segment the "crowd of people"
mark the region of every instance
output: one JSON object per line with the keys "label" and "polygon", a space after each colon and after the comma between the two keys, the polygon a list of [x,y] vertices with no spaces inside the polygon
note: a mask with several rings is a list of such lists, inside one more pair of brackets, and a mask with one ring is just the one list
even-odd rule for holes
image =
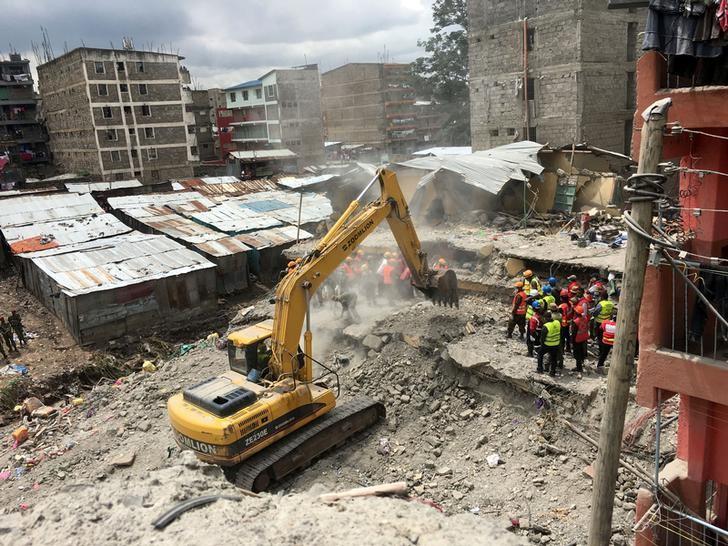
{"label": "crowd of people", "polygon": [[3,359],[8,359],[11,354],[19,352],[19,348],[27,345],[26,337],[21,318],[17,310],[13,310],[6,320],[5,316],[0,316],[0,354]]}
{"label": "crowd of people", "polygon": [[580,378],[587,360],[589,343],[594,343],[598,346],[597,373],[604,374],[605,364],[616,339],[616,320],[619,291],[614,274],[610,273],[606,279],[591,278],[587,284],[582,284],[575,275],[570,276],[562,283],[556,277],[551,277],[543,284],[530,269],[523,272],[523,279],[515,282],[510,321],[507,328],[507,337],[511,338],[517,326],[521,338],[526,341],[528,356],[536,358],[538,373],[548,373],[552,376],[559,376],[564,367],[564,355],[569,352],[575,360],[575,371]]}
{"label": "crowd of people", "polygon": [[[344,261],[316,292],[314,304],[320,306],[326,301],[337,302],[341,307],[341,316],[352,322],[360,322],[360,317],[357,311],[357,302],[360,295],[371,305],[377,305],[381,299],[390,304],[403,300],[413,299],[415,295],[411,280],[411,272],[401,253],[388,251],[383,254],[366,252],[362,249],[358,249]],[[302,259],[298,259],[288,262],[287,269],[281,272],[281,279],[296,268]],[[449,269],[447,261],[440,257],[431,267],[436,271]]]}

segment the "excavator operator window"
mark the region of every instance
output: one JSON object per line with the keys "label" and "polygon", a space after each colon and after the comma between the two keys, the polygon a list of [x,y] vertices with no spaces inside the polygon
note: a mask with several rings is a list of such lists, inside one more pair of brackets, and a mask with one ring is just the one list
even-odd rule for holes
{"label": "excavator operator window", "polygon": [[271,356],[271,351],[268,345],[265,341],[259,341],[243,347],[238,347],[231,343],[228,348],[230,369],[246,376],[253,370],[257,370],[262,373],[268,368],[268,364]]}

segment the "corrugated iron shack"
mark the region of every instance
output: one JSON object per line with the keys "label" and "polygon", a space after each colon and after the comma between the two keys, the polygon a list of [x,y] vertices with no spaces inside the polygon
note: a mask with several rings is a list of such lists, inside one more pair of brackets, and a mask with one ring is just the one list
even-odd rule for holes
{"label": "corrugated iron shack", "polygon": [[208,260],[216,265],[216,284],[218,294],[228,294],[246,288],[249,284],[248,254],[252,249],[240,241],[226,234],[209,228],[174,211],[175,206],[178,210],[197,211],[207,211],[218,205],[194,191],[174,194],[119,197],[109,199],[110,205],[118,216],[128,225],[144,233],[164,234],[188,248],[204,255]]}
{"label": "corrugated iron shack", "polygon": [[58,316],[80,344],[100,343],[129,334],[138,335],[188,321],[196,315],[214,309],[216,304],[215,265],[199,254],[166,237],[133,232],[121,235],[53,248],[19,255],[20,271],[25,285],[41,302]]}

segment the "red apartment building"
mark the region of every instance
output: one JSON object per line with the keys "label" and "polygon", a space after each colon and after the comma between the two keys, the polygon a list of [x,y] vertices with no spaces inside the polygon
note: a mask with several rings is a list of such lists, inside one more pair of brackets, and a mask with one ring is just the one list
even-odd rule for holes
{"label": "red apartment building", "polygon": [[[728,544],[724,535],[709,526],[726,529],[728,525],[728,373],[726,332],[713,313],[699,303],[695,293],[665,261],[648,267],[639,327],[640,353],[637,375],[637,403],[651,409],[677,395],[680,401],[676,458],[662,467],[660,482],[678,495],[684,503],[682,507],[663,501],[662,508],[636,536],[636,545],[709,544]],[[728,305],[728,262],[719,259],[728,259],[728,175],[728,159],[728,61],[724,47],[718,56],[689,58],[686,54],[679,59],[665,51],[648,51],[639,61],[637,67],[637,106],[632,147],[634,157],[639,156],[641,112],[657,99],[672,98],[667,122],[675,126],[665,138],[663,158],[679,165],[679,216],[692,238],[683,248],[693,253],[674,257],[687,265],[685,270],[725,318]],[[640,519],[654,503],[653,493],[642,489],[638,497],[636,520]],[[680,515],[688,513],[703,519],[710,525],[696,523]],[[669,37],[661,36],[669,48]]]}

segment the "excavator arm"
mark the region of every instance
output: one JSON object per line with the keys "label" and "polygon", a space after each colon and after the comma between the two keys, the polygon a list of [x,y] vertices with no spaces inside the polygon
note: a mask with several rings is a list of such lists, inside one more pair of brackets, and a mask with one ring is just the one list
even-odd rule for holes
{"label": "excavator arm", "polygon": [[[305,257],[301,264],[279,283],[275,297],[275,311],[271,336],[272,346],[271,370],[278,379],[293,378],[299,381],[308,382],[312,381],[312,340],[308,321],[311,300],[316,290],[357,247],[386,219],[412,275],[412,284],[429,298],[438,303],[457,305],[457,280],[454,272],[450,270],[437,272],[430,269],[411,219],[409,210],[394,172],[382,169],[362,193],[349,207],[313,251]],[[381,196],[360,210],[359,200],[376,180],[381,186]],[[303,356],[299,349],[301,335],[306,322]]]}

